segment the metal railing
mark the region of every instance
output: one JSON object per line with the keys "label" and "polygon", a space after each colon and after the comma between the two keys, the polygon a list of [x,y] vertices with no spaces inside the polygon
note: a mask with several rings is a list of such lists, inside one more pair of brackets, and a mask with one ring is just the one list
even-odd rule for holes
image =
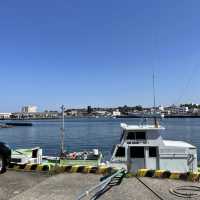
{"label": "metal railing", "polygon": [[93,198],[95,195],[96,194],[105,188],[112,180],[114,178],[120,174],[125,170],[123,169],[118,170],[116,173],[115,173],[104,180],[100,183],[98,185],[94,186],[93,187],[86,191],[77,198],[76,200],[80,200],[86,197],[89,197],[87,198],[92,200],[96,198]]}
{"label": "metal railing", "polygon": [[124,141],[128,144],[147,144],[148,143],[147,140],[140,139],[130,140],[132,139],[128,139]]}

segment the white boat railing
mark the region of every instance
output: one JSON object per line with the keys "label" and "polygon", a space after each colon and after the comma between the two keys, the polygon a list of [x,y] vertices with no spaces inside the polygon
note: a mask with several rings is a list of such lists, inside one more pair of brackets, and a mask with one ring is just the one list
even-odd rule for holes
{"label": "white boat railing", "polygon": [[128,144],[147,144],[148,143],[147,140],[137,139],[133,140],[126,140],[124,141]]}

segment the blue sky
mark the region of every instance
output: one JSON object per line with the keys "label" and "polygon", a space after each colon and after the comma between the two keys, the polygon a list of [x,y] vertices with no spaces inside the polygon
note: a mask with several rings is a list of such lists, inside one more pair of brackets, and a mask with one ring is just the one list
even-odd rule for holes
{"label": "blue sky", "polygon": [[195,102],[200,103],[200,81],[199,77],[200,55],[200,28],[199,24],[200,20],[199,10],[200,0],[170,0],[166,1],[158,0],[127,0],[123,1],[115,0],[103,0],[99,1],[89,0],[60,0],[56,1],[48,0],[36,1],[18,0],[0,1],[0,79],[1,91],[0,112],[13,111],[18,111],[22,105],[30,104],[37,105],[40,110],[49,109],[58,109],[60,104],[64,104],[68,107],[103,106],[134,105],[140,104],[148,106],[152,104],[152,72],[154,67],[156,78],[157,104],[169,104],[187,102]]}

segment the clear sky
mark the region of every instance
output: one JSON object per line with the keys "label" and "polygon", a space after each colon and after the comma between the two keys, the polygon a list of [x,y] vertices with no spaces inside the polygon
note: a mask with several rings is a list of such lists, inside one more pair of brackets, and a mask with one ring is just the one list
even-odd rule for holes
{"label": "clear sky", "polygon": [[30,104],[37,105],[40,110],[49,109],[58,109],[60,104],[64,104],[68,107],[103,106],[134,105],[140,104],[149,106],[153,103],[152,92],[152,69],[155,68],[156,82],[157,104],[169,104],[187,102],[193,102],[200,103],[200,16],[199,12],[200,0],[166,0],[120,0],[37,0],[32,1],[22,0],[10,0],[8,1],[0,1],[0,81],[1,89],[0,112],[13,111],[19,111],[22,105]]}

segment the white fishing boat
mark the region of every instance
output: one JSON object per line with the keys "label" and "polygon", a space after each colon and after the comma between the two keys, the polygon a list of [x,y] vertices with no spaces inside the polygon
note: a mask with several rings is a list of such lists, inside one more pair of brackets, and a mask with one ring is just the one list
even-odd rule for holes
{"label": "white fishing boat", "polygon": [[156,121],[155,125],[133,125],[121,124],[122,132],[120,143],[115,146],[110,162],[112,166],[119,167],[121,168],[122,166],[132,173],[136,173],[138,169],[145,169],[160,170],[167,170],[173,172],[197,172],[197,151],[196,147],[190,144],[183,141],[164,140],[160,134],[166,129],[162,126],[160,126]]}

